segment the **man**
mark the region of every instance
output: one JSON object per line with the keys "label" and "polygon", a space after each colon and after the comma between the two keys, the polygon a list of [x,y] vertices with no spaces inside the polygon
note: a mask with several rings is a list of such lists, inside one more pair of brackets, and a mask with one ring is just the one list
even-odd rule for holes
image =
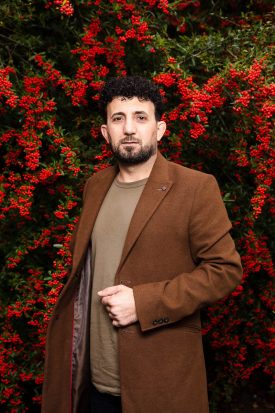
{"label": "man", "polygon": [[161,96],[156,86],[148,80],[137,77],[127,77],[108,81],[101,92],[101,104],[106,110],[106,123],[100,129],[119,163],[92,176],[85,185],[83,210],[73,240],[73,263],[71,275],[61,294],[49,326],[47,339],[45,377],[42,412],[47,413],[112,413],[208,413],[206,378],[200,328],[200,308],[229,294],[240,281],[242,273],[240,259],[229,233],[231,227],[215,180],[212,176],[168,162],[157,150],[157,143],[165,133],[166,124],[161,120],[162,108]]}

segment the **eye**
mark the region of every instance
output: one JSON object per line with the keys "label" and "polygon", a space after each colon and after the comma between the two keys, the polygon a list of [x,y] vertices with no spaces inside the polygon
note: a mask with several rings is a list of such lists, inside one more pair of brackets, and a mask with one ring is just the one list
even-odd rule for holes
{"label": "eye", "polygon": [[138,120],[144,121],[148,118],[144,115],[139,115],[137,116]]}
{"label": "eye", "polygon": [[117,115],[113,117],[112,120],[114,122],[118,122],[122,120],[122,116],[121,115]]}

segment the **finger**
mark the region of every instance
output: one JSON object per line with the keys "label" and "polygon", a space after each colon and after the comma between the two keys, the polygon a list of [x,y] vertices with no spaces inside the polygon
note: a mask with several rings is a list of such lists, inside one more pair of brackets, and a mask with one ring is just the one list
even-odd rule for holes
{"label": "finger", "polygon": [[115,318],[116,316],[116,314],[114,313],[110,307],[108,307],[110,308],[106,307],[105,308],[109,316],[110,317]]}
{"label": "finger", "polygon": [[110,296],[105,296],[107,297],[103,297],[101,300],[101,302],[106,308],[107,306],[111,307],[110,302]]}
{"label": "finger", "polygon": [[106,305],[104,306],[108,305],[112,307],[113,305],[114,298],[116,295],[117,294],[113,294],[111,295],[106,295],[99,297],[100,300],[102,304]]}
{"label": "finger", "polygon": [[115,286],[113,286],[105,288],[105,289],[98,292],[98,295],[101,297],[103,297],[116,294],[117,293],[121,290],[121,286],[119,285]]}

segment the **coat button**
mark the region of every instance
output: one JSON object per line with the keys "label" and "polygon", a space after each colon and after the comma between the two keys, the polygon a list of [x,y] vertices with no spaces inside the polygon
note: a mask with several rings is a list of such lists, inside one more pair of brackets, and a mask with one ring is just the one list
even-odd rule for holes
{"label": "coat button", "polygon": [[168,323],[169,322],[169,318],[167,317],[163,319],[164,323]]}
{"label": "coat button", "polygon": [[152,324],[155,325],[159,324],[158,323],[158,320],[153,320]]}

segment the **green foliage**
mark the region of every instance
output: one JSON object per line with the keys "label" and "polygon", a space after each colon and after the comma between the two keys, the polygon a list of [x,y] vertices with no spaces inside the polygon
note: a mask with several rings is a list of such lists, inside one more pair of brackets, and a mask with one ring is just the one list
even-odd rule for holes
{"label": "green foliage", "polygon": [[268,392],[271,379],[272,285],[272,212],[271,198],[273,171],[272,126],[274,87],[271,81],[274,68],[271,53],[273,31],[270,1],[213,1],[209,2],[144,0],[137,3],[131,0],[103,1],[39,1],[3,0],[0,5],[0,118],[0,140],[1,160],[0,197],[1,201],[0,226],[2,237],[0,244],[1,269],[0,280],[0,364],[0,410],[14,412],[35,411],[39,409],[46,327],[54,304],[67,277],[71,259],[68,249],[71,233],[79,214],[83,186],[88,175],[110,164],[109,150],[99,136],[100,117],[97,107],[98,90],[109,75],[140,74],[153,79],[160,87],[166,103],[167,133],[160,146],[162,153],[173,161],[214,174],[218,179],[233,227],[233,234],[244,264],[243,284],[231,295],[204,312],[204,333],[212,411],[223,411],[223,400],[230,407],[233,394],[237,398],[242,386],[253,386],[257,375],[265,376],[264,392]]}

